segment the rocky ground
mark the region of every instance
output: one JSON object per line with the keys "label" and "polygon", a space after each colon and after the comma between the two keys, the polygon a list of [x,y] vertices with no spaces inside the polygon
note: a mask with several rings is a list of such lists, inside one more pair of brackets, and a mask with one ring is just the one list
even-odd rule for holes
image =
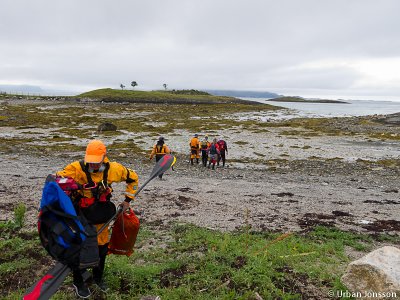
{"label": "rocky ground", "polygon": [[[178,221],[221,230],[233,230],[249,224],[254,230],[299,231],[318,224],[333,226],[343,229],[364,232],[386,232],[397,235],[400,231],[400,213],[399,180],[400,166],[398,158],[400,129],[399,114],[387,116],[373,116],[369,118],[335,118],[319,121],[317,130],[308,123],[303,126],[293,126],[292,122],[284,126],[271,126],[258,131],[257,125],[246,129],[235,127],[217,132],[210,130],[210,137],[221,136],[228,142],[229,150],[226,167],[218,167],[215,171],[204,168],[201,164],[190,166],[186,153],[191,131],[177,130],[165,135],[168,144],[178,158],[174,169],[167,172],[162,181],[155,179],[138,197],[134,206],[141,214],[142,222],[163,225]],[[0,154],[0,208],[2,212],[0,220],[4,221],[12,219],[13,208],[21,201],[27,205],[27,225],[34,227],[44,179],[49,173],[53,173],[72,161],[83,158],[85,140],[81,140],[81,152],[48,152],[43,137],[51,133],[54,128],[10,127],[4,121],[0,127],[1,143],[29,137],[31,145],[42,145],[43,151],[32,154],[26,151],[24,142],[15,145],[8,151]],[[151,171],[153,163],[148,161],[148,154],[110,151],[110,159],[119,161],[137,171],[143,183]],[[95,131],[90,138],[101,138],[107,143],[128,137],[135,138],[135,133],[122,130],[117,135],[105,136]],[[123,183],[116,190],[114,198],[116,202],[123,199]],[[150,149],[156,137],[141,141],[143,149]],[[51,113],[52,106],[44,102],[39,110]],[[122,116],[109,112],[106,117],[111,120]],[[22,106],[28,102],[21,100],[12,104]],[[125,110],[125,117],[135,113]]]}
{"label": "rocky ground", "polygon": [[[400,205],[398,181],[400,169],[394,165],[388,166],[369,162],[339,159],[302,159],[278,161],[268,165],[233,163],[228,160],[234,154],[228,154],[227,167],[219,167],[214,171],[198,165],[191,166],[185,157],[178,155],[178,161],[174,169],[167,172],[162,181],[155,179],[138,197],[134,206],[141,214],[142,221],[162,225],[177,221],[194,223],[201,226],[222,230],[234,230],[248,224],[255,230],[298,231],[319,224],[334,226],[342,229],[364,232],[386,232],[395,234],[400,232]],[[14,153],[0,156],[0,187],[2,220],[12,219],[12,209],[21,201],[28,205],[27,224],[34,227],[44,179],[48,173],[52,173],[78,157],[60,156],[29,156],[25,154]],[[147,178],[153,166],[146,161],[127,157],[115,157],[138,172],[142,182]],[[359,147],[356,140],[352,145],[346,141],[347,147],[343,147],[341,157],[353,156],[352,146]],[[116,190],[114,200],[122,199],[123,183]],[[307,144],[314,145],[322,141],[318,138],[307,140]],[[373,148],[364,146],[366,152],[373,153]]]}

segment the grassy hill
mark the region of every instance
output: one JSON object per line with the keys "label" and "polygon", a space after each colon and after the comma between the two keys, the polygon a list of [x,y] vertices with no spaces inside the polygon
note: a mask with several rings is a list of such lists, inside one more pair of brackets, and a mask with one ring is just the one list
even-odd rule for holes
{"label": "grassy hill", "polygon": [[104,102],[120,102],[143,103],[160,103],[183,104],[227,104],[231,103],[242,104],[263,105],[261,103],[238,99],[233,97],[219,96],[214,96],[202,91],[190,90],[155,91],[118,90],[107,88],[105,89],[100,89],[91,91],[81,94],[75,97],[82,98],[87,98]]}

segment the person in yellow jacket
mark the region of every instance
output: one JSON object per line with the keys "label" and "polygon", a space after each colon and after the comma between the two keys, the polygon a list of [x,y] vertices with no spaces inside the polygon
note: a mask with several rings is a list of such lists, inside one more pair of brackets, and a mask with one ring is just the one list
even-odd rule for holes
{"label": "person in yellow jacket", "polygon": [[208,140],[208,135],[205,135],[204,140],[201,141],[200,145],[202,157],[202,162],[204,167],[208,166],[207,165],[208,157],[208,151],[211,145],[211,144]]}
{"label": "person in yellow jacket", "polygon": [[[88,143],[84,159],[85,160],[73,162],[60,171],[56,173],[57,176],[68,177],[72,178],[83,187],[79,192],[80,195],[74,199],[78,202],[76,204],[87,219],[89,223],[95,224],[98,230],[102,225],[114,215],[116,208],[114,204],[110,201],[112,189],[111,183],[126,182],[126,193],[125,200],[120,204],[124,210],[128,209],[130,205],[130,201],[134,199],[134,195],[138,187],[138,176],[135,171],[131,170],[116,162],[110,162],[106,155],[106,147],[102,141],[98,140],[93,140]],[[103,279],[106,256],[108,251],[109,233],[108,227],[98,236],[99,258],[99,266],[93,268],[93,279],[95,283],[102,291],[106,291],[107,287]],[[85,298],[89,297],[91,293],[84,281],[82,275],[85,270],[73,269],[73,284],[78,297]]]}
{"label": "person in yellow jacket", "polygon": [[[158,141],[157,142],[153,147],[150,157],[150,159],[151,161],[155,154],[156,160],[157,163],[165,154],[170,154],[171,152],[167,145],[166,146],[165,141],[163,137],[159,137]],[[159,175],[160,180],[162,179],[163,173]]]}
{"label": "person in yellow jacket", "polygon": [[199,163],[200,153],[200,142],[198,138],[198,134],[195,134],[193,138],[190,141],[189,146],[190,144],[191,153],[190,160],[192,166],[194,163],[194,158],[196,158],[196,162],[197,164]]}

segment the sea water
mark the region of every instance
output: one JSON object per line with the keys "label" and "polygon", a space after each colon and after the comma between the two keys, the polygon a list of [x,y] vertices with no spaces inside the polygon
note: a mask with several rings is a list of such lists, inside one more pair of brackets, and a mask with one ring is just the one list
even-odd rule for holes
{"label": "sea water", "polygon": [[240,99],[255,101],[272,105],[284,107],[290,109],[287,113],[281,114],[277,114],[284,118],[299,117],[342,117],[357,116],[378,115],[391,114],[400,112],[400,102],[388,101],[357,100],[344,100],[348,103],[315,103],[293,102],[282,102],[270,101],[270,99],[260,98],[242,98]]}

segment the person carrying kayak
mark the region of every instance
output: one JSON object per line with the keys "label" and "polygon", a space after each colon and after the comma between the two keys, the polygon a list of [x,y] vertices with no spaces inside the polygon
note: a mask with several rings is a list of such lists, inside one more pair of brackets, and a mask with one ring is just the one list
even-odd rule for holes
{"label": "person carrying kayak", "polygon": [[[69,177],[75,180],[82,188],[79,192],[79,196],[74,199],[76,210],[82,213],[89,222],[97,227],[97,230],[115,214],[116,210],[115,205],[111,202],[112,190],[111,183],[126,182],[126,193],[125,200],[120,204],[124,211],[130,207],[130,202],[134,199],[134,195],[138,187],[138,176],[135,171],[131,170],[116,162],[110,162],[106,155],[107,153],[106,147],[102,141],[98,140],[93,140],[88,143],[85,154],[84,160],[73,162],[60,171],[56,172],[56,176]],[[99,262],[98,266],[92,269],[94,283],[104,292],[108,289],[103,277],[106,257],[108,252],[109,234],[108,228],[96,236],[99,250]],[[92,294],[84,281],[82,274],[87,270],[74,268],[73,271],[73,283],[77,296],[81,298],[87,298]]]}
{"label": "person carrying kayak", "polygon": [[[159,137],[159,138],[156,144],[154,145],[149,159],[150,159],[151,161],[155,154],[156,159],[156,163],[157,162],[166,154],[170,154],[171,152],[169,148],[165,143],[164,137]],[[163,174],[164,173],[162,173],[158,176],[160,179],[161,181]]]}

